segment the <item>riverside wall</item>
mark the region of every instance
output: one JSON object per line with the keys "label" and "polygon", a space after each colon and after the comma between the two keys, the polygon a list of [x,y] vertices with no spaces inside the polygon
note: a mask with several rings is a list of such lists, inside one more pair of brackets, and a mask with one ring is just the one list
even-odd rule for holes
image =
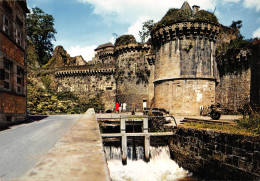
{"label": "riverside wall", "polygon": [[256,180],[260,179],[260,138],[234,134],[223,133],[210,130],[203,130],[183,128],[178,128],[169,141],[172,158],[181,166],[186,169],[203,178],[210,179],[218,179],[241,180]]}

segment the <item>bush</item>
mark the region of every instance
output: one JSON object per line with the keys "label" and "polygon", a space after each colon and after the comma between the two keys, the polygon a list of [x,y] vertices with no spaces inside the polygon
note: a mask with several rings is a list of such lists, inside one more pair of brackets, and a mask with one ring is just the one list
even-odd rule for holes
{"label": "bush", "polygon": [[133,44],[137,43],[137,42],[134,36],[132,35],[123,35],[119,37],[118,37],[115,42],[115,46],[119,46],[124,45]]}
{"label": "bush", "polygon": [[219,24],[217,17],[212,13],[202,10],[198,11],[193,17],[190,13],[190,12],[179,9],[172,8],[168,10],[168,11],[162,19],[157,23],[155,25],[153,30],[157,30],[162,27],[171,25],[176,23],[183,22],[191,21],[194,22],[205,22],[215,24]]}
{"label": "bush", "polygon": [[83,102],[80,104],[81,110],[82,112],[86,112],[89,108],[94,108],[94,109],[96,113],[103,112],[105,111],[105,107],[104,104],[100,98],[96,97],[94,98],[92,98],[87,101],[88,102]]}
{"label": "bush", "polygon": [[48,75],[44,75],[46,76],[41,77],[42,82],[47,90],[48,89],[50,88],[50,85],[52,81],[51,77]]}
{"label": "bush", "polygon": [[254,134],[260,134],[260,114],[254,114],[249,117],[246,117],[237,121],[237,123],[238,127],[247,129]]}
{"label": "bush", "polygon": [[78,100],[79,99],[76,95],[69,91],[64,91],[66,92],[58,92],[57,95],[58,100]]}

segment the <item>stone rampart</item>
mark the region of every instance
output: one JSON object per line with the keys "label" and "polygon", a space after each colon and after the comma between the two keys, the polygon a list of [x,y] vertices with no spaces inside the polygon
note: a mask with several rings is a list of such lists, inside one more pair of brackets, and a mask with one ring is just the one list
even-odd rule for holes
{"label": "stone rampart", "polygon": [[210,130],[202,130],[182,128],[178,128],[170,140],[169,145],[174,160],[181,166],[202,177],[202,178],[218,180],[220,179],[235,180],[256,180],[260,179],[260,138],[234,134],[223,133]]}
{"label": "stone rampart", "polygon": [[253,87],[251,75],[253,75],[257,72],[255,68],[256,62],[252,61],[251,53],[252,55],[252,51],[248,49],[240,50],[236,53],[218,58],[218,68],[220,76],[220,80],[218,85],[216,87],[216,102],[221,103],[222,107],[226,108],[232,112],[236,113],[238,109],[242,108],[246,104],[253,100],[249,97],[255,89]]}

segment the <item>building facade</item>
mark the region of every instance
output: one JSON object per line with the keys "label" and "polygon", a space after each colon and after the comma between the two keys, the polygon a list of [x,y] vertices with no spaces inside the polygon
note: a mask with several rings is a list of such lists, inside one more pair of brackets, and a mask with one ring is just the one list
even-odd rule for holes
{"label": "building facade", "polygon": [[26,13],[29,13],[26,2],[25,0],[21,0],[19,1],[0,1],[0,64],[0,121],[5,122],[13,122],[22,120],[26,119],[26,63],[25,59],[26,53],[25,51],[26,47]]}

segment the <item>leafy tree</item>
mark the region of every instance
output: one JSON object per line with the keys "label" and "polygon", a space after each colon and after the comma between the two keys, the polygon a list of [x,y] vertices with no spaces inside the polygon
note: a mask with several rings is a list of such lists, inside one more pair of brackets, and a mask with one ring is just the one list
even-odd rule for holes
{"label": "leafy tree", "polygon": [[139,35],[141,39],[141,42],[144,43],[145,43],[145,40],[149,38],[150,38],[150,34],[152,29],[154,25],[154,21],[152,20],[147,20],[147,21],[143,23],[142,30],[143,31],[139,31]]}
{"label": "leafy tree", "polygon": [[232,21],[232,25],[231,23],[230,28],[237,29],[239,30],[242,26],[242,21],[240,20],[236,21]]}
{"label": "leafy tree", "polygon": [[51,52],[53,51],[53,45],[51,41],[56,39],[55,38],[54,34],[55,35],[56,31],[54,28],[54,19],[52,15],[47,14],[37,7],[33,8],[32,9],[32,13],[28,15],[26,20],[27,24],[27,35],[29,40],[34,44],[36,52],[38,56],[39,64],[43,65],[47,63],[51,56]]}
{"label": "leafy tree", "polygon": [[35,46],[31,40],[28,40],[27,43],[26,51],[27,53],[27,59],[28,67],[31,68],[36,68],[37,65],[38,55],[36,52]]}

